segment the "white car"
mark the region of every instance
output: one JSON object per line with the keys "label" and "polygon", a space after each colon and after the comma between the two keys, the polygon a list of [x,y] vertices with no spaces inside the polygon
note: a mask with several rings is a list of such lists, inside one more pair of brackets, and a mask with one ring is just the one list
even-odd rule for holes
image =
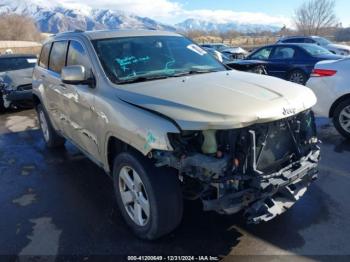
{"label": "white car", "polygon": [[350,58],[345,58],[345,59],[334,61],[322,61],[316,64],[314,69],[308,82],[307,81],[307,86],[313,90],[317,97],[318,102],[313,108],[316,115],[333,118],[333,121],[336,128],[344,137],[350,139],[350,84],[349,86],[350,78]]}

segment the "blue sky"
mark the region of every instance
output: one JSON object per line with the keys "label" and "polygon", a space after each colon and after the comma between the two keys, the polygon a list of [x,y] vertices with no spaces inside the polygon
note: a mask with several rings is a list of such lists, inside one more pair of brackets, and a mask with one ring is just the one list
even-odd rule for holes
{"label": "blue sky", "polygon": [[[97,0],[59,0],[60,2],[71,5],[75,7],[85,5],[95,8],[109,8],[117,10],[122,10],[134,13],[140,16],[146,16],[168,24],[174,24],[182,21],[188,18],[204,19],[216,22],[223,22],[234,21],[244,23],[256,23],[292,26],[291,19],[296,8],[302,4],[305,0],[211,0]],[[336,0],[336,13],[343,26],[350,26],[350,0]]]}

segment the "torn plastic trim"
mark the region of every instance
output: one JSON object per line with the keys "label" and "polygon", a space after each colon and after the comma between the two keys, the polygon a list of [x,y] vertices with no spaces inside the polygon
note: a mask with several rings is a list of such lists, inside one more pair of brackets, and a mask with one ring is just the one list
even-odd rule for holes
{"label": "torn plastic trim", "polygon": [[[279,177],[272,177],[264,181],[265,182],[260,181],[260,187],[253,188],[225,195],[225,196],[219,199],[209,200],[202,199],[205,212],[206,211],[215,211],[224,214],[234,214],[241,210],[246,208],[245,212],[250,223],[258,223],[262,221],[267,221],[282,213],[292,206],[306,191],[306,189],[311,182],[317,178],[317,162],[311,161],[312,157],[316,157],[320,154],[318,149],[308,159],[304,159],[301,167],[292,171],[293,165],[289,166],[289,170],[284,170]],[[260,178],[257,175],[255,183],[259,183]],[[288,200],[284,200],[280,195],[284,196]],[[280,204],[281,201],[286,204]]]}
{"label": "torn plastic trim", "polygon": [[290,208],[304,195],[307,190],[310,183],[318,177],[314,174],[310,177],[308,176],[304,179],[298,180],[293,183],[281,188],[275,195],[264,198],[252,204],[249,208],[245,210],[245,215],[247,218],[247,222],[256,224],[262,222],[266,222],[285,212]]}

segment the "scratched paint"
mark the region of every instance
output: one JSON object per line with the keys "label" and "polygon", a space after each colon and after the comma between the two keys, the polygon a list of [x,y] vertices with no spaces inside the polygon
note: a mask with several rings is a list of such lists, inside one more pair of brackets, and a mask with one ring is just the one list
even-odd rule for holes
{"label": "scratched paint", "polygon": [[152,132],[150,130],[147,134],[145,146],[144,144],[144,148],[145,150],[151,147],[151,143],[152,145],[156,140],[156,139]]}

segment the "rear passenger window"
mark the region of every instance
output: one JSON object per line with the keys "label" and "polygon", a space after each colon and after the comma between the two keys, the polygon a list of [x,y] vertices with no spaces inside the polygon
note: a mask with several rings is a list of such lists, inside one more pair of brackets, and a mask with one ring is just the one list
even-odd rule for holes
{"label": "rear passenger window", "polygon": [[67,42],[65,41],[61,41],[57,42],[54,42],[52,48],[50,55],[49,64],[49,69],[55,72],[60,74],[62,69],[65,65],[66,54],[67,50]]}
{"label": "rear passenger window", "polygon": [[277,47],[270,58],[273,59],[290,59],[294,58],[295,52],[295,50],[293,48],[289,47],[285,47],[281,46],[283,47]]}
{"label": "rear passenger window", "polygon": [[87,74],[91,74],[91,66],[90,61],[86,52],[83,47],[79,42],[75,41],[70,41],[67,58],[67,66],[74,65],[80,65],[84,66],[87,73]]}
{"label": "rear passenger window", "polygon": [[305,43],[312,43],[313,44],[317,42],[312,39],[306,38],[305,41]]}
{"label": "rear passenger window", "polygon": [[288,40],[283,41],[283,43],[304,43],[304,38],[292,38],[290,39],[286,39]]}
{"label": "rear passenger window", "polygon": [[42,48],[42,49],[39,61],[39,66],[44,68],[47,69],[48,67],[48,63],[50,50],[51,48],[51,43],[49,43],[45,44]]}

